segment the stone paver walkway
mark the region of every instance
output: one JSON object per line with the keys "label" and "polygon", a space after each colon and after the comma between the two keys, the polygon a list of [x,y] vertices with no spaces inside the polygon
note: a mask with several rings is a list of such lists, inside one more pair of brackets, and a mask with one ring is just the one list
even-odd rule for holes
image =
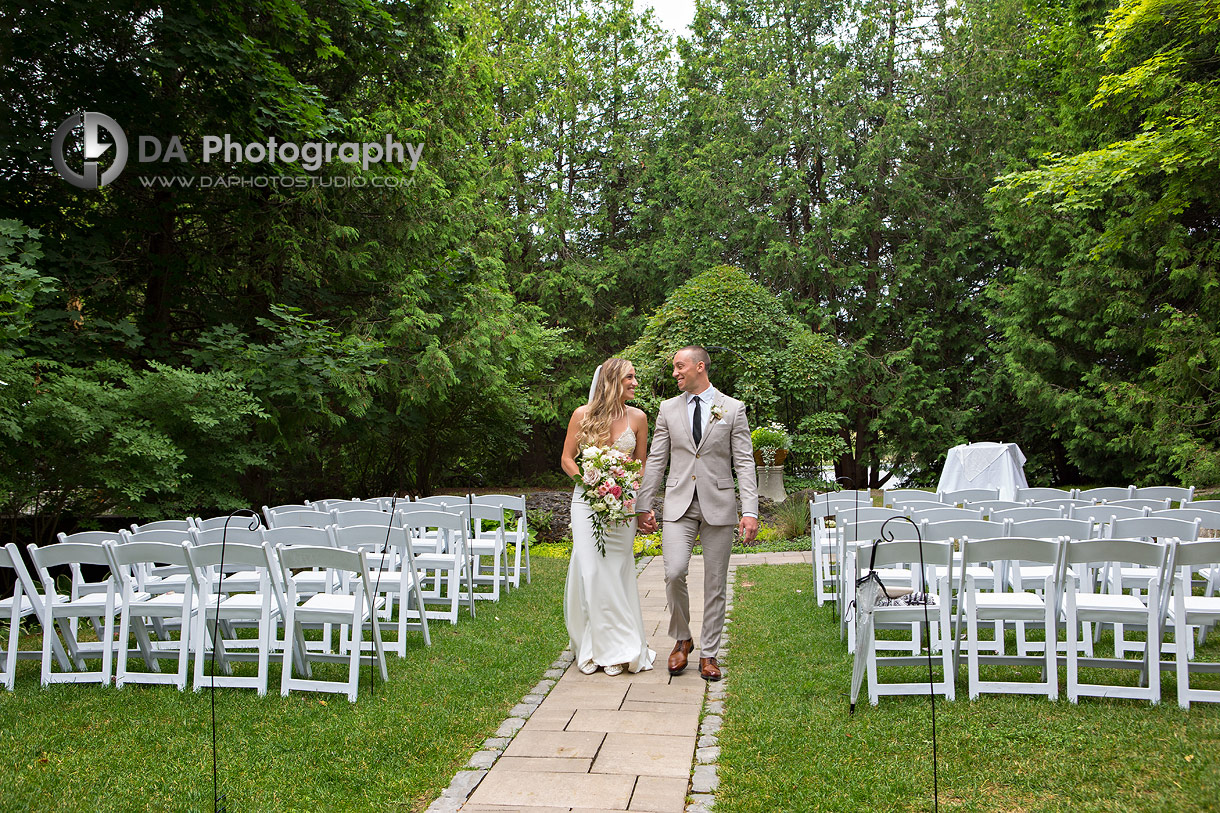
{"label": "stone paver walkway", "polygon": [[[459,772],[454,785],[476,783],[464,804],[450,797],[461,813],[594,813],[598,811],[647,811],[651,813],[682,813],[686,808],[707,685],[698,675],[697,648],[685,673],[671,678],[665,664],[672,645],[668,628],[662,557],[653,557],[638,577],[645,631],[658,657],[653,671],[609,677],[600,671],[588,677],[571,664],[521,726],[519,719],[509,719],[499,733],[512,736],[488,770]],[[689,577],[693,634],[698,641],[702,617],[703,557],[692,557]],[[810,552],[734,555],[731,564],[810,562]],[[724,667],[727,679],[732,665]]]}

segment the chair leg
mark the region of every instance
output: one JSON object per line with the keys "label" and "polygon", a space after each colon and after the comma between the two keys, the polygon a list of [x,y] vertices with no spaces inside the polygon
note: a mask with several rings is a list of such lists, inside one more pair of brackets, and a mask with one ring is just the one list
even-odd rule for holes
{"label": "chair leg", "polygon": [[1078,667],[1077,630],[1075,602],[1073,593],[1069,591],[1066,598],[1065,609],[1067,632],[1067,693],[1069,702],[1074,704],[1078,703]]}
{"label": "chair leg", "polygon": [[290,600],[287,605],[285,623],[285,641],[281,683],[281,696],[289,696],[290,686],[293,663],[293,656],[296,646],[288,645],[290,641],[295,642],[297,635],[295,625],[294,601]]}
{"label": "chair leg", "polygon": [[1186,651],[1185,639],[1189,634],[1183,603],[1179,601],[1176,610],[1176,616],[1177,628],[1175,632],[1177,691],[1179,706],[1183,709],[1189,709],[1190,704],[1189,667]]}
{"label": "chair leg", "polygon": [[1044,628],[1045,644],[1044,648],[1047,689],[1047,698],[1052,701],[1058,699],[1057,646],[1057,633],[1053,609],[1048,607],[1044,620]]}

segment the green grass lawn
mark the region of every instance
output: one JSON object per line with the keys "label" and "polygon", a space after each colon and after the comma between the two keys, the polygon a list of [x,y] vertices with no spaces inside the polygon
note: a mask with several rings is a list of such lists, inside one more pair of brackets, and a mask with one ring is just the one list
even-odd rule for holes
{"label": "green grass lawn", "polygon": [[[288,698],[279,697],[280,669],[272,665],[268,696],[259,699],[253,690],[222,689],[215,692],[221,790],[231,811],[423,810],[448,784],[453,774],[494,730],[567,644],[561,601],[567,561],[537,557],[533,583],[496,603],[481,602],[473,621],[465,613],[457,626],[432,621],[433,646],[409,649],[406,659],[387,654],[390,681],[369,692],[367,667],[357,704],[349,704],[345,696],[295,692]],[[212,762],[209,693],[179,692],[172,687],[130,686],[120,690],[92,685],[59,685],[40,690],[37,662],[22,661],[15,693],[0,692],[0,811],[89,810],[212,810]],[[321,666],[344,679],[347,667]],[[21,646],[37,646],[35,636]]]}
{"label": "green grass lawn", "polygon": [[[847,714],[852,661],[839,637],[834,607],[816,607],[808,565],[743,567],[738,569],[725,722],[721,735],[720,787],[716,799],[716,811],[791,811],[932,810],[931,710],[927,698],[882,697],[878,707],[868,705],[865,685],[854,718]],[[936,700],[940,806],[946,810],[977,811],[1199,811],[1220,809],[1220,704],[1193,704],[1188,713],[1178,709],[1173,672],[1162,673],[1162,703],[1158,708],[1139,701],[1082,699],[1079,705],[1030,696],[985,695],[973,704],[966,699],[964,664],[955,701]],[[1220,661],[1220,633],[1209,638],[1206,658]],[[1217,686],[1215,676],[1203,676],[1204,685]]]}

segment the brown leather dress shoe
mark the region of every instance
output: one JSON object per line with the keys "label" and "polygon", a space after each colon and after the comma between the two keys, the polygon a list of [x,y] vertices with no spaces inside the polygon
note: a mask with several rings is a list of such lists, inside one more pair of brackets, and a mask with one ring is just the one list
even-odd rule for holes
{"label": "brown leather dress shoe", "polygon": [[700,676],[705,680],[714,682],[722,679],[723,675],[717,663],[717,659],[713,657],[711,658],[700,658]]}
{"label": "brown leather dress shoe", "polygon": [[677,675],[682,673],[685,669],[687,665],[687,656],[693,649],[693,641],[690,639],[678,640],[668,659],[668,670],[671,675]]}

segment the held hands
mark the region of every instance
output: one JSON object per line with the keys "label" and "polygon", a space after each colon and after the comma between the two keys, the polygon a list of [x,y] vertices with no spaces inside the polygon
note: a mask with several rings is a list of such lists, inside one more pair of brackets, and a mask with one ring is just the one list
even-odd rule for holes
{"label": "held hands", "polygon": [[638,521],[637,526],[640,531],[645,534],[653,534],[657,529],[657,525],[653,511],[647,511],[645,512],[638,512]]}
{"label": "held hands", "polygon": [[758,518],[750,516],[743,516],[740,521],[738,528],[738,534],[743,545],[750,545],[754,540],[758,531]]}

